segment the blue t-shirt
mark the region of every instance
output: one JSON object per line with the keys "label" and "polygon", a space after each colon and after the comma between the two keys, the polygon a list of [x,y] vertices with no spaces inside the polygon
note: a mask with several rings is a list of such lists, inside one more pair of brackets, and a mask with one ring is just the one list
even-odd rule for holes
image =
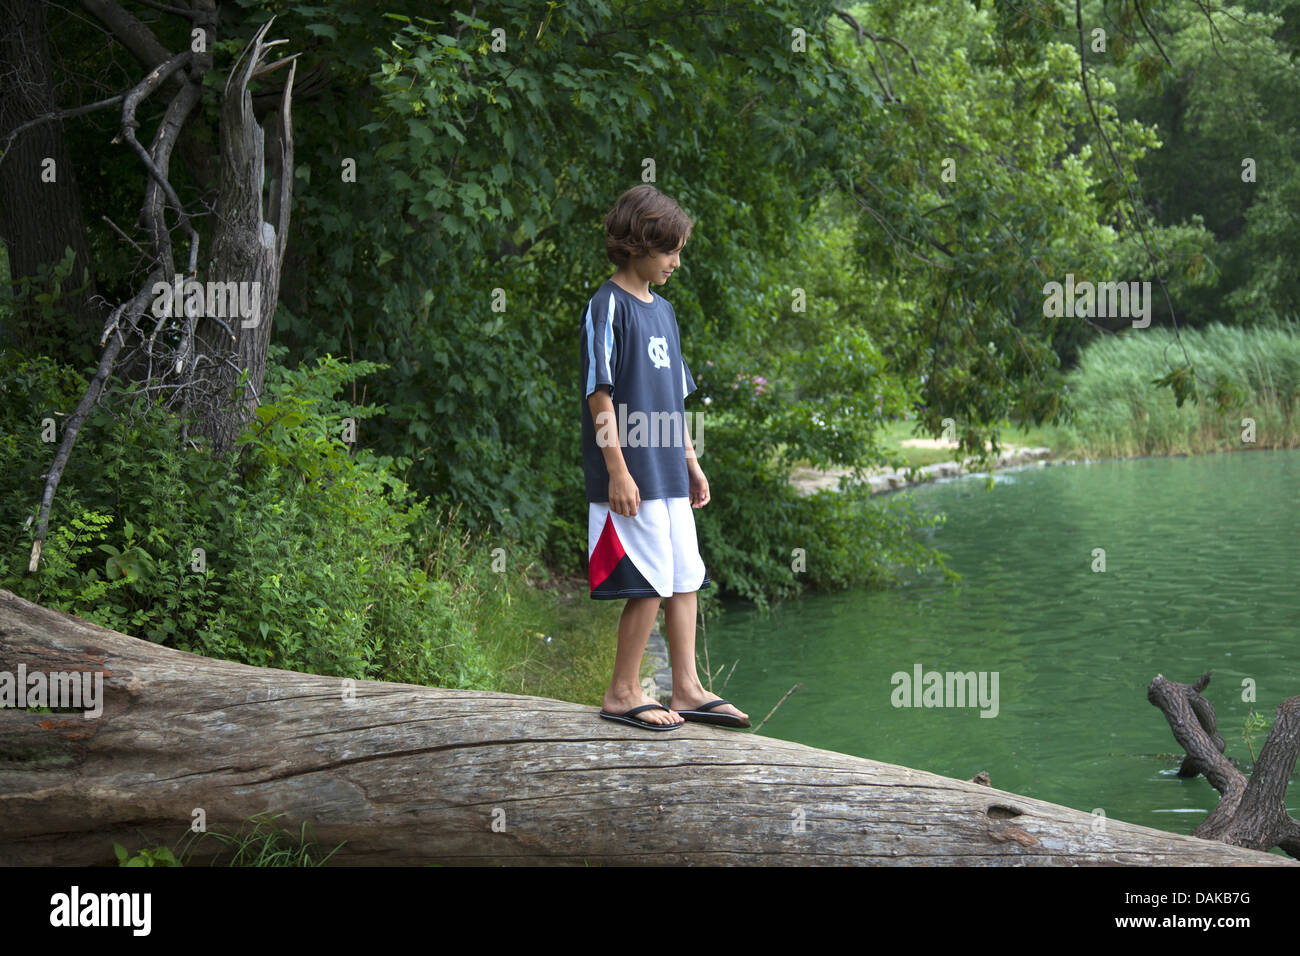
{"label": "blue t-shirt", "polygon": [[685,455],[685,435],[688,431],[683,399],[697,388],[680,350],[680,335],[673,309],[667,301],[652,290],[653,302],[644,302],[609,279],[598,289],[583,311],[580,341],[580,366],[583,466],[588,502],[607,502],[610,479],[587,398],[601,385],[609,386],[615,414],[606,434],[618,441],[625,461],[642,499],[689,497],[689,477]]}

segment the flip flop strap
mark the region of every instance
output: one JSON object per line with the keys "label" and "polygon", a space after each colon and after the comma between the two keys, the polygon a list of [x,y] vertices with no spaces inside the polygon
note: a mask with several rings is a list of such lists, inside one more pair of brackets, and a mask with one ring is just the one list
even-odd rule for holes
{"label": "flip flop strap", "polygon": [[655,703],[640,706],[627,711],[620,716],[630,717],[647,710],[657,708],[667,710],[669,709],[660,704]]}
{"label": "flip flop strap", "polygon": [[696,711],[708,711],[718,706],[731,703],[728,701],[719,699],[696,707],[693,709]]}

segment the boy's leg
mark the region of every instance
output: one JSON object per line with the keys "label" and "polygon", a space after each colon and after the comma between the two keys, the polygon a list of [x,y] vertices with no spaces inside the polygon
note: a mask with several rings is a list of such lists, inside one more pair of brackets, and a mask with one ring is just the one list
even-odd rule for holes
{"label": "boy's leg", "polygon": [[[665,602],[666,633],[673,675],[673,689],[670,704],[674,711],[692,710],[719,697],[704,688],[697,674],[695,655],[695,637],[697,610],[697,589],[709,586],[708,574],[699,553],[693,514],[688,497],[668,500],[673,568],[673,594]],[[712,713],[733,715],[747,719],[748,715],[729,703],[712,709]]]}
{"label": "boy's leg", "polygon": [[[657,703],[642,690],[639,673],[643,654],[662,599],[658,597],[640,598],[628,598],[620,619],[619,636],[612,681],[602,700],[602,707],[605,711],[618,714],[645,704]],[[659,724],[675,724],[685,721],[680,715],[659,709],[644,710],[634,718]]]}
{"label": "boy's leg", "polygon": [[[718,697],[705,689],[698,677],[695,656],[695,639],[697,608],[697,592],[676,592],[665,603],[666,628],[673,678],[673,687],[670,705],[674,711],[691,710]],[[711,712],[731,714],[747,719],[749,715],[729,704],[714,708]]]}

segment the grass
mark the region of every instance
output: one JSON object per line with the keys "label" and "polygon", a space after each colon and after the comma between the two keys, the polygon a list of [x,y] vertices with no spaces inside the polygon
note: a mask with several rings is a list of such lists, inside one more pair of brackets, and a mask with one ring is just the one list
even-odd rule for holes
{"label": "grass", "polygon": [[[887,452],[891,466],[896,468],[921,467],[943,461],[956,460],[957,454],[954,450],[941,448],[907,447],[901,442],[914,438],[928,438],[932,436],[916,432],[916,423],[912,419],[892,423],[880,433],[880,442]],[[1003,449],[1007,445],[1056,448],[1062,439],[1059,427],[1049,425],[1029,425],[1026,430],[1016,423],[1005,421],[1000,425],[999,444]]]}
{"label": "grass", "polygon": [[[1187,401],[1179,409],[1172,391],[1153,382],[1186,363],[1171,330],[1154,328],[1098,339],[1083,352],[1079,366],[1067,376],[1068,399],[1079,415],[1072,425],[1028,425],[1004,420],[1000,427],[1000,444],[1049,447],[1054,458],[1119,458],[1300,447],[1297,410],[1300,405],[1300,323],[1293,319],[1278,324],[1248,328],[1217,326],[1181,331],[1181,340],[1195,368],[1199,401]],[[899,420],[888,425],[877,435],[889,467],[920,467],[956,457],[951,450],[902,446],[905,439],[931,436],[916,433],[914,420]],[[1217,380],[1239,389],[1239,399],[1222,410],[1208,397]],[[1243,418],[1255,422],[1255,442],[1243,441]]]}
{"label": "grass", "polygon": [[[909,439],[933,437],[922,433],[917,433],[915,420],[900,420],[891,423],[878,433],[878,441],[885,453],[885,465],[900,470],[910,467],[918,468],[939,462],[956,460],[957,453],[952,449],[904,446],[903,442]],[[998,443],[1004,448],[1009,444],[1018,446],[1047,447],[1055,451],[1064,441],[1063,429],[1050,425],[1030,425],[1026,431],[1017,423],[1003,421]],[[796,467],[810,467],[810,463],[805,459],[797,462]]]}
{"label": "grass", "polygon": [[[1151,383],[1186,363],[1171,331],[1153,328],[1098,340],[1084,351],[1079,368],[1069,376],[1070,400],[1079,413],[1075,426],[1064,430],[1060,455],[1097,458],[1210,453],[1238,450],[1300,447],[1300,432],[1296,422],[1297,401],[1300,397],[1300,324],[1289,320],[1276,326],[1243,328],[1212,325],[1200,330],[1182,330],[1181,338],[1196,371],[1200,402],[1188,401],[1179,409],[1171,391]],[[1207,396],[1214,381],[1221,380],[1240,390],[1242,396],[1221,412]],[[1254,420],[1256,442],[1244,442],[1242,419]]]}
{"label": "grass", "polygon": [[518,544],[505,542],[485,532],[476,538],[452,531],[456,516],[446,516],[443,532],[426,557],[432,575],[454,583],[454,599],[473,626],[475,642],[490,674],[488,690],[544,697],[598,705],[611,676],[621,602],[590,600],[585,578],[567,578],[551,573],[539,555]]}
{"label": "grass", "polygon": [[[205,850],[204,859],[210,866],[249,867],[322,867],[343,844],[323,854],[309,836],[308,825],[304,820],[298,834],[282,829],[274,823],[282,814],[256,814],[241,823],[239,830],[231,835],[215,830],[197,832],[188,831],[181,839],[175,851],[170,847],[144,848],[134,854],[120,844],[114,844],[115,853],[120,867],[190,866],[200,847]],[[208,850],[213,840],[218,844],[216,850]]]}

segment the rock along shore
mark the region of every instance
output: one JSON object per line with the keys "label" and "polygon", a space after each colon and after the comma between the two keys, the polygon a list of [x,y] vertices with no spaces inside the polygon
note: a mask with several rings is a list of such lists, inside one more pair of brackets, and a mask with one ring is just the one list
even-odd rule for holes
{"label": "rock along shore", "polygon": [[[973,457],[959,461],[944,461],[921,467],[901,469],[886,468],[869,470],[867,480],[872,496],[941,479],[981,473],[986,470],[975,466]],[[791,474],[790,481],[800,496],[808,496],[824,490],[837,490],[841,476],[851,474],[851,469],[843,468],[823,470],[808,468],[798,468]],[[1007,445],[997,457],[994,470],[1023,466],[1038,461],[1044,461],[1050,457],[1052,451],[1046,447],[1023,447]]]}

